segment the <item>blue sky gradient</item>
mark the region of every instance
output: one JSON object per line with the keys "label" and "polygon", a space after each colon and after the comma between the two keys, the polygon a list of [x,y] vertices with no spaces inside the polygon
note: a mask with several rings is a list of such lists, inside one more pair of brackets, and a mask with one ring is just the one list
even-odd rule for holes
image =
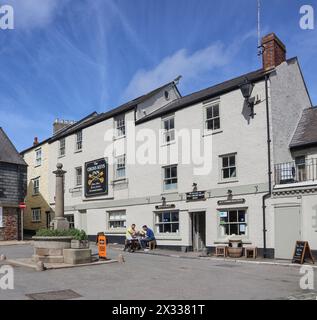
{"label": "blue sky gradient", "polygon": [[[20,151],[31,146],[35,136],[42,140],[51,135],[54,118],[77,120],[94,111],[103,112],[172,80],[179,75],[183,76],[179,86],[181,93],[185,95],[261,67],[261,60],[257,57],[256,0],[116,0],[12,0],[0,0],[0,4],[12,4],[15,11],[15,30],[0,30],[0,123]],[[317,93],[315,89],[317,81],[317,30],[301,30],[299,26],[301,4],[310,4],[317,8],[317,1],[283,0],[262,0],[262,33],[275,32],[287,46],[288,57],[298,56],[313,103],[317,105]]]}

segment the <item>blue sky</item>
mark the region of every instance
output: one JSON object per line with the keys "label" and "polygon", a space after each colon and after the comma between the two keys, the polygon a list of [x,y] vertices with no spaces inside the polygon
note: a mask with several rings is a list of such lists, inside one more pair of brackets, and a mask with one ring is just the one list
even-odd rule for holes
{"label": "blue sky", "polygon": [[[183,76],[179,88],[184,95],[259,68],[262,64],[257,56],[256,15],[256,0],[92,0],[0,0],[0,4],[12,4],[15,11],[15,30],[0,30],[0,123],[20,151],[30,146],[37,135],[41,140],[51,135],[54,118],[77,120],[94,111],[103,112],[174,79],[179,75]],[[299,28],[299,10],[302,4],[310,4],[317,8],[317,0],[262,0],[262,33],[276,32],[288,48],[288,57],[298,56],[314,104],[317,104],[317,59],[317,30],[305,31]]]}

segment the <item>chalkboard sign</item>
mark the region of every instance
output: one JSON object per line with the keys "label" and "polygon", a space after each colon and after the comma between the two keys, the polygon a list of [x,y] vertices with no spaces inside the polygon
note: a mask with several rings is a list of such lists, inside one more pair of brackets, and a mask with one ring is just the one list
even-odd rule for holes
{"label": "chalkboard sign", "polygon": [[308,242],[306,241],[297,241],[296,244],[295,248],[292,262],[295,263],[303,264],[304,263],[306,259],[308,259],[313,263],[314,263],[314,259]]}

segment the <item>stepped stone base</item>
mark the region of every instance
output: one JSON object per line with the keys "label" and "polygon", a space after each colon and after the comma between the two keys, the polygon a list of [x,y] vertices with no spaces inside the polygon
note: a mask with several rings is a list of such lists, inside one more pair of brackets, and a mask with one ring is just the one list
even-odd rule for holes
{"label": "stepped stone base", "polygon": [[64,263],[73,265],[80,264],[91,263],[92,261],[92,253],[91,249],[64,249],[63,253],[64,257]]}

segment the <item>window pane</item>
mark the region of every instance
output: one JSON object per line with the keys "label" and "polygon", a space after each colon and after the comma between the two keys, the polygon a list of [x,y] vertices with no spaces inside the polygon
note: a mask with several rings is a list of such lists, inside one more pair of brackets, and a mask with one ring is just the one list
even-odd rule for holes
{"label": "window pane", "polygon": [[172,231],[171,224],[164,224],[164,232],[167,233],[171,233]]}
{"label": "window pane", "polygon": [[228,158],[229,157],[223,157],[223,168],[227,168],[229,163]]}
{"label": "window pane", "polygon": [[164,225],[162,224],[158,226],[159,232],[160,233],[164,233]]}
{"label": "window pane", "polygon": [[163,222],[163,215],[161,214],[157,214],[158,222],[161,223]]}
{"label": "window pane", "polygon": [[213,121],[214,120],[208,120],[207,123],[207,130],[214,130]]}
{"label": "window pane", "polygon": [[225,179],[230,178],[230,173],[229,169],[224,169],[223,172],[223,178]]}
{"label": "window pane", "polygon": [[173,178],[177,177],[177,167],[175,166],[176,167],[172,167],[171,170],[171,177],[175,177]]}
{"label": "window pane", "polygon": [[236,168],[230,168],[230,177],[232,178],[236,177]]}
{"label": "window pane", "polygon": [[172,222],[178,222],[179,220],[179,213],[177,212],[172,212],[171,217]]}
{"label": "window pane", "polygon": [[178,223],[174,223],[173,225],[172,223],[172,232],[174,233],[178,233],[179,231],[179,224]]}
{"label": "window pane", "polygon": [[234,235],[239,235],[238,226],[238,224],[230,224],[230,235],[236,234]]}
{"label": "window pane", "polygon": [[219,105],[215,105],[214,107],[213,105],[213,118],[218,117],[219,117]]}
{"label": "window pane", "polygon": [[168,213],[164,213],[163,216],[163,222],[170,222],[171,220],[170,221],[171,217],[169,211]]}
{"label": "window pane", "polygon": [[230,166],[235,166],[235,156],[231,156],[230,159]]}
{"label": "window pane", "polygon": [[246,224],[240,224],[239,227],[239,234],[242,235],[246,235]]}
{"label": "window pane", "polygon": [[238,214],[238,218],[239,222],[245,222],[246,221],[245,218],[245,211],[239,211]]}
{"label": "window pane", "polygon": [[170,121],[170,129],[174,129],[175,128],[174,119],[175,118],[171,118]]}
{"label": "window pane", "polygon": [[213,116],[212,107],[206,109],[207,115],[207,119],[209,119],[213,118]]}
{"label": "window pane", "polygon": [[215,118],[217,119],[213,120],[214,122],[214,126],[213,130],[217,130],[220,129],[220,118]]}
{"label": "window pane", "polygon": [[239,221],[236,219],[238,218],[237,215],[237,211],[230,211],[229,214],[229,221],[230,223],[235,222]]}

